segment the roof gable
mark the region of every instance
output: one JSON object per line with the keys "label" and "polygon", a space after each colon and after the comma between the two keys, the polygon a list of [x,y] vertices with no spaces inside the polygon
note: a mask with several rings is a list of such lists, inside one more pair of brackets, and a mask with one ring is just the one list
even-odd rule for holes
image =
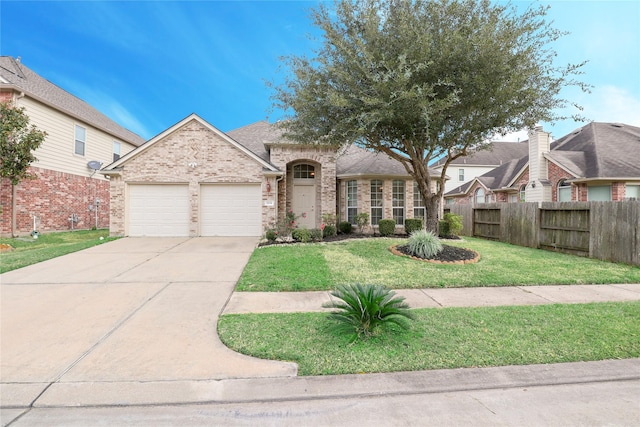
{"label": "roof gable", "polygon": [[135,146],[139,146],[144,143],[144,139],[131,131],[119,125],[84,101],[47,80],[11,57],[7,56],[0,56],[0,87],[11,88],[22,91],[30,97],[34,99],[97,128]]}
{"label": "roof gable", "polygon": [[260,164],[266,169],[272,171],[279,171],[276,167],[272,165],[250,150],[210,124],[195,113],[187,117],[156,136],[137,148],[111,164],[104,168],[101,172],[107,174],[117,171],[119,167],[126,163],[131,159],[152,148],[154,144],[162,140],[169,135],[192,121],[196,121],[220,137],[225,141],[239,150]]}

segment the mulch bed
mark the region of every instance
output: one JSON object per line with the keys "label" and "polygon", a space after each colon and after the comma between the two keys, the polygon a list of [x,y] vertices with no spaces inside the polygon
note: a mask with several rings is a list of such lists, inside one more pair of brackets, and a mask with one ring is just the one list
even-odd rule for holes
{"label": "mulch bed", "polygon": [[407,245],[395,245],[390,248],[391,252],[396,255],[409,257],[413,259],[435,263],[450,264],[467,264],[479,262],[480,255],[473,250],[446,245],[443,245],[443,250],[434,256],[429,258],[423,258],[415,256],[409,251]]}

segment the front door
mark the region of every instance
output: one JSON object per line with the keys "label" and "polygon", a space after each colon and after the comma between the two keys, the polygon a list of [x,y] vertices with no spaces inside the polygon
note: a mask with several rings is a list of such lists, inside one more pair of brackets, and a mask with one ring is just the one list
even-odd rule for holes
{"label": "front door", "polygon": [[316,228],[315,219],[315,185],[294,185],[293,190],[293,195],[292,208],[294,213],[298,218],[297,220],[299,228],[305,228],[309,229]]}

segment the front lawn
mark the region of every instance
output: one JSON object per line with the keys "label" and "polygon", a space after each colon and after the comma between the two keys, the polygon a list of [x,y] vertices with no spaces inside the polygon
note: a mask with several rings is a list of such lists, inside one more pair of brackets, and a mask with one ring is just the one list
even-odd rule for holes
{"label": "front lawn", "polygon": [[463,242],[445,242],[451,245],[473,249],[481,254],[480,260],[477,264],[449,265],[428,263],[394,255],[388,250],[391,245],[407,242],[401,239],[361,239],[343,242],[310,244],[265,246],[255,250],[238,283],[237,291],[290,291],[333,290],[338,284],[363,283],[379,284],[396,289],[408,288],[574,284],[640,283],[640,268],[631,266],[485,240],[465,237]]}
{"label": "front lawn", "polygon": [[260,358],[296,362],[299,366],[299,375],[319,375],[386,372],[449,368],[498,366],[630,358],[640,357],[640,302],[474,308],[413,309],[416,319],[408,330],[395,330],[394,334],[384,333],[365,341],[350,343],[348,337],[338,335],[328,326],[327,313],[259,314],[225,315],[219,319],[218,332],[223,342],[235,351]]}
{"label": "front lawn", "polygon": [[[117,238],[109,238],[109,232],[106,228],[99,230],[79,230],[71,232],[61,232],[41,234],[38,239],[34,239],[30,236],[18,238],[0,238],[0,244],[6,244],[11,246],[15,250],[0,253],[0,273],[6,272],[84,249],[116,239]],[[103,240],[99,240],[102,236]]]}

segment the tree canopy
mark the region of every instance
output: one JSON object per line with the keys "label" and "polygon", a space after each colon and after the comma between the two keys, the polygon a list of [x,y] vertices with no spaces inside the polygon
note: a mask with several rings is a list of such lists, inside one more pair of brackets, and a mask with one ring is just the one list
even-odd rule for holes
{"label": "tree canopy", "polygon": [[46,132],[38,130],[34,125],[29,126],[29,118],[25,113],[23,107],[16,107],[12,106],[8,103],[0,103],[0,119],[2,130],[0,144],[0,177],[7,178],[11,181],[12,185],[16,185],[22,180],[29,177],[28,171],[29,165],[37,159],[32,152],[39,147],[46,137]]}
{"label": "tree canopy", "polygon": [[564,34],[546,21],[547,7],[531,7],[521,13],[512,5],[495,4],[487,0],[341,0],[330,6],[322,4],[311,12],[313,23],[324,33],[314,57],[294,56],[283,58],[290,71],[283,84],[274,87],[274,106],[288,113],[286,120],[281,121],[285,136],[299,142],[340,145],[354,143],[384,153],[401,162],[416,181],[427,205],[427,228],[435,230],[437,225],[438,205],[444,186],[433,193],[428,165],[433,159],[446,158],[441,174],[435,179],[444,180],[449,163],[456,158],[468,154],[470,149],[483,148],[491,136],[533,127],[538,121],[552,122],[565,118],[561,113],[566,106],[578,106],[559,96],[563,87],[575,85],[586,91],[588,86],[575,79],[584,63],[559,66],[555,63],[557,54],[551,45]]}

